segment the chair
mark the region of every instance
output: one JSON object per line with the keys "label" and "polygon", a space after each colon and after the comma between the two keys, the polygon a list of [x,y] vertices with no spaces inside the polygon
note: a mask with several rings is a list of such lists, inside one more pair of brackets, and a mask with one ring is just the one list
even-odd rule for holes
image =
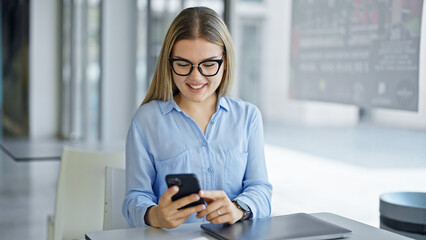
{"label": "chair", "polygon": [[105,167],[110,166],[120,168],[125,168],[125,161],[124,152],[120,153],[112,153],[90,152],[64,147],[61,159],[60,171],[58,179],[55,212],[54,217],[48,216],[48,239],[56,240],[69,239],[84,239],[85,233],[92,231],[101,231],[103,227],[105,179]]}
{"label": "chair", "polygon": [[103,230],[121,229],[130,227],[121,212],[121,208],[125,195],[125,170],[120,168],[106,167],[105,171],[105,196],[104,219],[104,223]]}

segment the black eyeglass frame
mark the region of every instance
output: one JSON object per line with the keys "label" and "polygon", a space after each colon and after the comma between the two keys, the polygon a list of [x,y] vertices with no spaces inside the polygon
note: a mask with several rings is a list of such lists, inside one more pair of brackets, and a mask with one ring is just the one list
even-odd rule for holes
{"label": "black eyeglass frame", "polygon": [[[217,75],[219,71],[224,60],[223,61],[224,56],[222,56],[222,59],[212,59],[204,60],[195,65],[190,61],[185,59],[175,58],[169,58],[169,62],[174,73],[180,76],[189,76],[192,72],[194,68],[194,66],[197,66],[198,69],[201,74],[202,75],[206,77],[211,77]],[[190,70],[188,74],[181,74],[177,73],[173,66],[173,63],[176,61],[183,61],[189,63],[191,66]],[[216,73],[209,75],[204,74],[200,65],[207,62],[215,62],[219,65],[217,70]]]}

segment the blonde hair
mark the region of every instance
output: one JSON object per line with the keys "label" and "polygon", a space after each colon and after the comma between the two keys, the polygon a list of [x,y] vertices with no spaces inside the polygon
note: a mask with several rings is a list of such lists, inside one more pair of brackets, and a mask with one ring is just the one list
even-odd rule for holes
{"label": "blonde hair", "polygon": [[217,44],[223,48],[225,66],[223,77],[217,91],[218,96],[226,95],[230,90],[234,76],[235,69],[235,61],[233,43],[229,32],[226,25],[216,12],[206,7],[194,7],[182,10],[178,16],[172,22],[165,37],[159,57],[154,75],[148,91],[142,105],[152,100],[159,100],[168,101],[178,90],[172,79],[171,67],[168,61],[175,43],[180,40],[187,39],[195,39],[202,38],[210,42]]}

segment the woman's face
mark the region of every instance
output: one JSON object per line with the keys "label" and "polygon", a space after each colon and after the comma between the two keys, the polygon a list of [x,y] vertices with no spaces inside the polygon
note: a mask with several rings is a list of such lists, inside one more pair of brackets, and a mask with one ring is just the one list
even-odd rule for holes
{"label": "woman's face", "polygon": [[[224,67],[227,65],[223,62],[216,75],[208,77],[202,75],[197,67],[200,62],[207,60],[218,60],[223,59],[223,48],[216,44],[201,38],[198,39],[192,40],[186,39],[177,41],[173,48],[171,58],[174,59],[181,59],[189,61],[195,65],[191,73],[187,76],[181,76],[172,71],[173,80],[180,92],[180,100],[199,103],[208,100],[216,100],[216,92],[215,92],[220,84],[223,77]],[[189,67],[189,63],[180,61],[174,63],[175,69],[185,69],[183,71]],[[203,73],[208,74],[214,67],[214,62],[206,62],[202,67],[206,71]]]}

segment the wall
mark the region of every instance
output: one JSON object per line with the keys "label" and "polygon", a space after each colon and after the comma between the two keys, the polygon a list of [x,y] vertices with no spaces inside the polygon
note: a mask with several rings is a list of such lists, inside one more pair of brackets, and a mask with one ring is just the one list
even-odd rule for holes
{"label": "wall", "polygon": [[[265,62],[264,75],[264,85],[263,94],[264,98],[262,103],[264,118],[270,121],[277,122],[301,123],[311,125],[351,126],[357,124],[359,120],[359,109],[355,106],[322,102],[314,102],[289,99],[288,93],[289,77],[290,36],[291,18],[291,1],[276,1],[270,0],[265,2],[265,6],[268,14],[265,20],[265,52],[263,58]],[[371,122],[387,125],[407,128],[426,129],[426,80],[423,73],[426,69],[426,65],[421,64],[425,58],[425,50],[421,47],[420,59],[420,75],[419,112],[417,113],[382,109],[376,109],[371,111],[370,118]],[[426,33],[426,28],[423,17],[422,32]],[[421,45],[425,46],[425,36],[421,40]]]}

